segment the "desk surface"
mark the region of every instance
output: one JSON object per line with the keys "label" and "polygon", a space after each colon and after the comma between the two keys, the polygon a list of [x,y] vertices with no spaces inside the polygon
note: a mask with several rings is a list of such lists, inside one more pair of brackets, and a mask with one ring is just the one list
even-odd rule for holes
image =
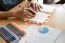
{"label": "desk surface", "polygon": [[[54,17],[52,16],[51,16],[48,21],[47,26],[48,26],[58,29],[65,29],[65,23],[61,23],[61,24],[57,22],[54,21]],[[11,22],[15,22],[26,29],[26,27],[27,27],[32,24],[27,24],[20,20],[12,19],[7,19],[9,20],[5,19],[7,20],[2,19],[1,21],[0,19],[0,25]]]}

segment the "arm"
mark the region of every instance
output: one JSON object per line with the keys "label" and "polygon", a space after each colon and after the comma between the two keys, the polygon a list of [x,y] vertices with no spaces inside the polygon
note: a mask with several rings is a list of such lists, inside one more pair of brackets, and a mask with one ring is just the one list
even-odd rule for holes
{"label": "arm", "polygon": [[[12,9],[8,11],[0,11],[0,18],[4,18],[13,17],[17,16],[17,13],[22,11],[22,8],[20,7],[27,7],[27,3],[26,2],[22,2],[24,3],[21,3]],[[24,5],[22,4],[25,3]],[[22,14],[22,13],[21,12],[21,14]]]}
{"label": "arm", "polygon": [[3,12],[5,11],[0,11],[0,18],[5,18],[14,16],[9,12],[7,11]]}
{"label": "arm", "polygon": [[8,11],[2,12],[0,12],[0,18],[5,18],[10,17],[14,17],[22,19],[23,18],[29,18],[31,15],[31,17],[34,16],[32,13],[21,8],[23,7],[24,8],[28,8],[30,2],[25,1],[19,4],[15,7]]}

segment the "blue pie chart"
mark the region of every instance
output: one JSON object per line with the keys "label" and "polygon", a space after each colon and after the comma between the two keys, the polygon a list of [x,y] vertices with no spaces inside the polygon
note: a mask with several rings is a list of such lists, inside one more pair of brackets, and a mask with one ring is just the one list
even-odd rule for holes
{"label": "blue pie chart", "polygon": [[48,27],[43,27],[39,29],[39,33],[45,34],[49,32],[49,31]]}

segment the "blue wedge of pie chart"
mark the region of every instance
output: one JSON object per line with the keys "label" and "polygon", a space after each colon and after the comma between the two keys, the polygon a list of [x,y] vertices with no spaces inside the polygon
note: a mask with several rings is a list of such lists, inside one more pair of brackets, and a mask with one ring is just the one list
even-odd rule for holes
{"label": "blue wedge of pie chart", "polygon": [[40,33],[45,34],[49,32],[49,31],[48,27],[43,27],[38,30],[39,32]]}

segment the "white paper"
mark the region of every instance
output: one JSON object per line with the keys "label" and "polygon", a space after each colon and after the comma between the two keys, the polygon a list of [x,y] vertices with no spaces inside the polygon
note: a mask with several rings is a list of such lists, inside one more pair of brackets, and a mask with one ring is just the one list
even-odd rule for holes
{"label": "white paper", "polygon": [[[36,35],[40,37],[40,38],[47,39],[49,41],[51,42],[49,43],[53,43],[56,39],[62,32],[64,30],[60,30],[48,27],[49,31],[48,33],[44,34],[39,33],[38,30],[40,30],[34,27],[33,29],[33,27],[29,27],[28,30],[28,32],[34,35]],[[31,39],[32,39],[32,38],[31,37]]]}
{"label": "white paper", "polygon": [[43,13],[41,12],[37,12],[35,17],[31,19],[28,20],[33,21],[34,21],[38,23],[43,23],[47,18],[48,20],[48,14]]}
{"label": "white paper", "polygon": [[53,43],[59,36],[62,32],[64,30],[58,30],[53,28],[47,27],[49,28],[49,32],[45,34],[42,34],[38,32],[38,28],[33,26],[29,26],[31,27],[27,28],[27,33],[28,33],[24,38],[20,38],[22,39],[18,42],[21,43]]}

